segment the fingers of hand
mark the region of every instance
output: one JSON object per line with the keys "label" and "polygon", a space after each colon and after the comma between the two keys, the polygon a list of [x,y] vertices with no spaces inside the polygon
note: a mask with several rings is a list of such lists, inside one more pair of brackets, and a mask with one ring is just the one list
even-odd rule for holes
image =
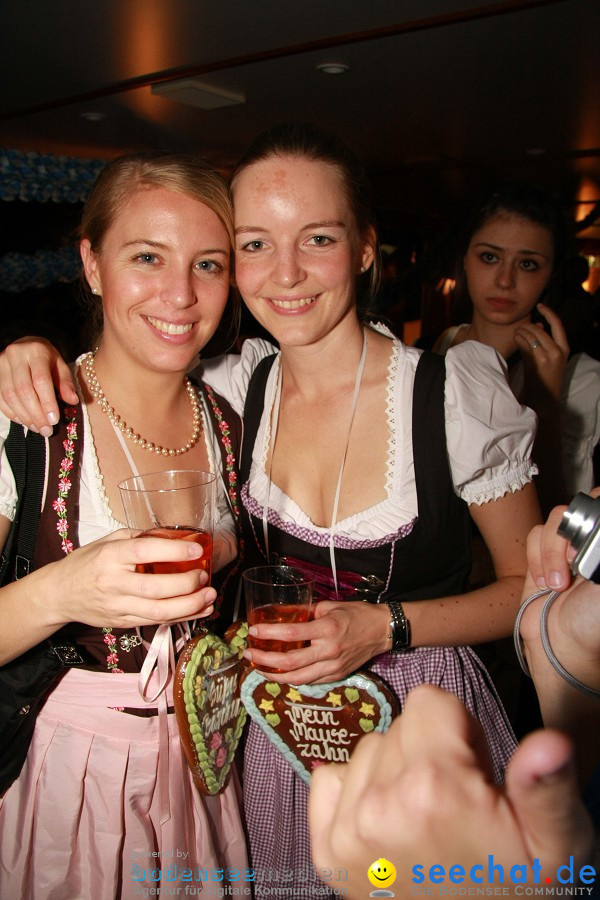
{"label": "fingers of hand", "polygon": [[282,623],[270,624],[264,623],[251,625],[249,629],[249,634],[254,637],[260,640],[274,640],[288,642],[308,641],[316,638],[320,636],[320,631],[317,627],[315,631],[313,622],[301,622],[291,623]]}
{"label": "fingers of hand", "polygon": [[483,748],[485,743],[481,729],[457,698],[433,686],[420,686],[408,694],[402,715],[396,719],[385,736],[370,735],[360,741],[345,772],[343,789],[338,806],[337,819],[341,835],[349,822],[354,822],[354,831],[364,843],[378,836],[381,856],[389,830],[400,854],[403,845],[407,851],[422,850],[437,835],[443,833],[448,842],[448,821],[456,820],[466,801],[473,800],[472,815],[489,813],[497,791],[488,782],[487,751],[482,765]]}
{"label": "fingers of hand", "polygon": [[203,554],[203,548],[194,542],[185,540],[172,540],[146,535],[148,536],[131,538],[130,545],[121,544],[119,549],[121,561],[136,564],[143,564],[177,562],[184,564],[198,562]]}
{"label": "fingers of hand", "polygon": [[283,652],[262,650],[252,646],[244,652],[244,657],[252,662],[258,670],[279,670],[272,675],[274,680],[296,684],[308,683],[308,681],[303,681],[301,676],[311,668],[315,661],[315,652],[311,646],[300,649],[292,649]]}
{"label": "fingers of hand", "polygon": [[358,602],[346,602],[342,603],[324,602],[316,606],[321,616],[306,624],[251,626],[250,635],[258,639],[310,641],[310,647],[278,654],[263,652],[252,647],[244,654],[259,668],[266,666],[282,670],[285,674],[276,680],[287,680],[295,684],[324,682],[338,680],[353,672],[379,652],[381,624],[379,607],[376,615],[370,605]]}
{"label": "fingers of hand", "polygon": [[405,726],[402,736],[402,747],[405,760],[410,763],[429,755],[437,759],[441,755],[454,766],[460,764],[480,767],[487,777],[489,770],[489,758],[486,742],[480,725],[456,696],[432,685],[420,685],[408,694],[402,714]]}
{"label": "fingers of hand", "polygon": [[103,624],[115,627],[129,627],[142,624],[169,623],[187,620],[208,612],[216,598],[216,591],[211,587],[200,588],[197,584],[197,572],[165,575],[141,575],[137,573],[129,573],[129,578],[122,576],[119,589],[105,591],[103,598],[104,602],[101,614]]}
{"label": "fingers of hand", "polygon": [[79,401],[79,397],[77,393],[69,366],[59,357],[57,361],[55,379],[61,397],[67,403],[77,404]]}
{"label": "fingers of hand", "polygon": [[310,642],[308,647],[280,652],[268,652],[252,647],[244,653],[259,670],[265,666],[283,671],[279,680],[297,684],[334,680],[345,675],[348,671],[342,671],[344,651],[340,618],[336,615],[327,615],[320,619],[305,623],[251,626],[250,636],[259,640],[273,640],[289,642]]}
{"label": "fingers of hand", "polygon": [[3,400],[11,407],[19,420],[33,430],[41,432],[47,436],[51,433],[50,425],[58,422],[58,411],[50,373],[54,352],[46,342],[37,342],[31,343],[17,343],[9,345],[2,356],[1,379]]}
{"label": "fingers of hand", "polygon": [[527,358],[537,366],[542,365],[556,365],[565,363],[569,352],[568,344],[564,346],[555,339],[554,335],[548,335],[541,326],[530,325],[521,327],[515,331],[514,336],[519,348],[526,354]]}
{"label": "fingers of hand", "polygon": [[[159,561],[163,563],[178,562],[189,565],[196,563],[202,550],[196,545],[182,541],[171,541],[159,538],[130,538],[124,529],[107,538],[100,540],[69,557],[69,562],[74,566],[71,593],[75,601],[83,605],[84,615],[96,617],[87,624],[102,624],[117,627],[129,627],[133,624],[175,621],[193,617],[212,605],[217,596],[214,588],[206,587],[207,572],[195,567],[187,571],[171,573],[146,573],[138,568]],[[88,621],[79,615],[72,620]]]}
{"label": "fingers of hand", "polygon": [[349,763],[343,766],[337,766],[337,803],[330,836],[331,845],[337,857],[352,859],[352,846],[357,841],[367,844],[378,837],[382,839],[381,822],[390,801],[387,796],[394,793],[394,781],[402,766],[396,761],[393,769],[383,768],[380,756],[386,742],[392,738],[373,733],[361,739],[354,749]]}
{"label": "fingers of hand", "polygon": [[312,854],[317,867],[337,866],[335,851],[332,846],[334,824],[337,818],[338,807],[343,785],[342,771],[347,767],[333,764],[316,768],[311,776],[311,788],[309,798],[309,814]]}
{"label": "fingers of hand", "polygon": [[542,587],[548,587],[558,590],[564,590],[571,583],[571,575],[567,559],[567,553],[569,546],[569,542],[558,534],[558,527],[566,509],[565,505],[554,508],[549,515],[546,523],[539,533],[539,552],[542,571],[536,582]]}
{"label": "fingers of hand", "polygon": [[3,412],[10,418],[34,431],[39,432],[40,428],[46,428],[48,423],[39,403],[37,395],[31,385],[16,384],[12,379],[8,381],[4,378],[0,378],[1,406]]}
{"label": "fingers of hand", "polygon": [[564,355],[568,357],[570,349],[567,338],[566,332],[559,316],[549,307],[544,304],[538,304],[537,308],[547,321],[550,326],[552,337],[555,342],[560,348]]}
{"label": "fingers of hand", "polygon": [[538,335],[537,330],[532,326],[530,329],[522,328],[514,333],[515,340],[521,351],[529,361],[535,365],[539,365],[543,358],[546,359],[546,355],[548,351],[548,347]]}
{"label": "fingers of hand", "polygon": [[546,730],[528,735],[521,743],[510,762],[506,777],[507,792],[531,855],[544,854],[545,861],[556,858],[559,863],[570,855],[585,854],[591,842],[591,825],[581,802],[574,762],[572,744],[566,736],[558,732]]}

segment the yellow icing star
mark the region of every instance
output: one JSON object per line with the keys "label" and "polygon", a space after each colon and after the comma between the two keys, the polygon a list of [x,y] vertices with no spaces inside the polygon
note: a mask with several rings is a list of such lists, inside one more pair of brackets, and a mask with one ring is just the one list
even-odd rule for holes
{"label": "yellow icing star", "polygon": [[265,698],[259,703],[259,708],[267,712],[271,712],[274,711],[273,701]]}
{"label": "yellow icing star", "polygon": [[334,706],[341,706],[342,704],[341,695],[338,693],[329,692],[329,693],[326,699],[328,703],[330,703]]}
{"label": "yellow icing star", "polygon": [[295,702],[302,702],[302,697],[301,693],[294,688],[292,686],[286,696],[290,701]]}
{"label": "yellow icing star", "polygon": [[374,705],[363,702],[359,710],[363,715],[368,716],[374,716]]}

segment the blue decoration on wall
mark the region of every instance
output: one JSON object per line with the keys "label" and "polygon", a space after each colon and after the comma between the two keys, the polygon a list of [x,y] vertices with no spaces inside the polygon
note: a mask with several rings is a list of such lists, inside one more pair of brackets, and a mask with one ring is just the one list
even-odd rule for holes
{"label": "blue decoration on wall", "polygon": [[[106,160],[88,159],[0,148],[0,200],[40,203],[52,202],[73,204],[84,203],[97,176],[106,164]],[[43,289],[56,282],[73,282],[78,278],[81,270],[80,256],[77,248],[66,247],[55,251],[40,251],[33,254],[7,253],[0,257],[0,291],[19,292],[32,288]]]}
{"label": "blue decoration on wall", "polygon": [[53,155],[7,149],[0,149],[0,199],[8,201],[14,200],[42,202],[73,203],[84,202],[95,179],[107,161]]}
{"label": "blue decoration on wall", "polygon": [[78,279],[81,271],[81,259],[78,249],[68,247],[55,251],[39,251],[32,255],[16,253],[8,253],[0,257],[0,291],[11,292],[20,292],[30,288],[43,289],[56,282],[72,282]]}

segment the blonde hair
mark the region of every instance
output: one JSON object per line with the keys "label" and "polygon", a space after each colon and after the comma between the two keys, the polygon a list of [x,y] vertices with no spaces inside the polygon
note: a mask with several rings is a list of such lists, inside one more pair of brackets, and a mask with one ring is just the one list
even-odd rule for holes
{"label": "blonde hair", "polygon": [[104,236],[130,196],[142,188],[163,188],[190,196],[205,205],[215,213],[225,228],[232,246],[234,233],[232,204],[228,188],[223,178],[197,157],[156,151],[126,154],[110,162],[102,171],[96,180],[84,207],[81,225],[81,236],[89,239],[93,251],[100,251]]}

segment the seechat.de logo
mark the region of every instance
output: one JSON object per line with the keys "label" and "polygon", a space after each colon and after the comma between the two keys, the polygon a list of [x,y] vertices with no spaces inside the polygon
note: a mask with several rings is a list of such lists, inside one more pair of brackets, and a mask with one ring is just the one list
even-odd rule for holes
{"label": "seechat.de logo", "polygon": [[[578,885],[594,885],[596,877],[596,869],[591,865],[583,865],[578,871],[574,865],[574,857],[570,856],[569,861],[556,869],[543,873],[539,859],[535,859],[532,864],[516,864],[508,868],[494,862],[494,856],[490,853],[486,863],[473,865],[469,869],[456,863],[447,869],[441,865],[432,865],[427,869],[421,864],[413,865],[412,870],[412,882],[416,885],[424,885],[423,893],[429,885],[460,885],[466,882],[481,885]],[[420,893],[413,888],[413,894]]]}

